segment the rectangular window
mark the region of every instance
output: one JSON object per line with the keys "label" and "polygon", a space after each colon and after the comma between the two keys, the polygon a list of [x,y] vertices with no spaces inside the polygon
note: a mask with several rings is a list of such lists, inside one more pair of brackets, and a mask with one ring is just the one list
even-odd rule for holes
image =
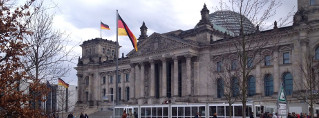
{"label": "rectangular window", "polygon": [[113,76],[109,76],[109,83],[112,84],[113,82]]}
{"label": "rectangular window", "polygon": [[113,88],[110,88],[111,97],[111,101],[113,101],[113,96],[114,96],[113,92]]}
{"label": "rectangular window", "polygon": [[231,70],[236,70],[237,68],[237,60],[232,60],[231,63]]}
{"label": "rectangular window", "polygon": [[126,82],[129,82],[129,74],[127,72],[126,77]]}
{"label": "rectangular window", "polygon": [[317,0],[310,0],[310,5],[312,6],[317,5]]}
{"label": "rectangular window", "polygon": [[117,83],[121,83],[121,75],[118,75],[117,82]]}
{"label": "rectangular window", "polygon": [[289,52],[285,52],[284,54],[283,52],[283,64],[287,64],[290,63],[290,56]]}
{"label": "rectangular window", "polygon": [[103,80],[103,84],[107,83],[106,82],[106,77],[104,75]]}
{"label": "rectangular window", "polygon": [[127,91],[126,96],[126,100],[128,101],[130,97],[130,88],[128,87],[126,87],[126,93]]}
{"label": "rectangular window", "polygon": [[217,63],[217,72],[221,72],[221,70],[222,62],[220,61],[218,62]]}
{"label": "rectangular window", "polygon": [[106,89],[104,87],[103,92],[103,96],[106,96]]}
{"label": "rectangular window", "polygon": [[120,101],[121,99],[121,89],[120,87],[118,93],[120,94],[118,96]]}
{"label": "rectangular window", "polygon": [[247,66],[248,68],[252,68],[253,66],[253,58],[252,57],[248,57],[247,60]]}
{"label": "rectangular window", "polygon": [[268,55],[266,57],[265,55],[264,62],[265,67],[266,66],[270,66],[271,64],[271,57],[272,56]]}

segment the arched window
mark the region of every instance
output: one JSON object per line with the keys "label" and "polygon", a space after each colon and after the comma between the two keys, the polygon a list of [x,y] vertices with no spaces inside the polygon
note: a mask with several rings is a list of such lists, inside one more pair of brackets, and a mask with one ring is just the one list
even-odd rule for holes
{"label": "arched window", "polygon": [[293,77],[291,73],[289,72],[285,73],[284,72],[283,79],[283,84],[286,95],[292,95],[293,89]]}
{"label": "arched window", "polygon": [[264,79],[264,86],[265,96],[271,96],[273,93],[273,78],[271,74],[267,74]]}
{"label": "arched window", "polygon": [[254,76],[249,76],[248,79],[247,83],[248,82],[247,86],[248,84],[248,96],[252,96],[255,95],[256,91],[256,84],[255,86],[256,80]]}
{"label": "arched window", "polygon": [[217,81],[217,97],[220,98],[224,96],[224,83],[222,79],[220,77]]}
{"label": "arched window", "polygon": [[315,50],[315,60],[319,60],[319,45]]}
{"label": "arched window", "polygon": [[234,97],[238,96],[239,94],[239,80],[235,77],[233,77],[232,80],[231,85],[232,83],[231,89],[232,87],[232,93]]}

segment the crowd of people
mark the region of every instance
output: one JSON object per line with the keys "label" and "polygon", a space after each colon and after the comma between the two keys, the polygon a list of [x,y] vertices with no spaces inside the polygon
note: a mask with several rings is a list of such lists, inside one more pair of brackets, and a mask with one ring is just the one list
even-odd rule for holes
{"label": "crowd of people", "polygon": [[[294,112],[290,113],[289,112],[287,118],[311,118],[311,116],[306,114],[307,113],[303,113],[297,114]],[[260,118],[280,118],[280,116],[278,116],[278,114],[274,112],[275,113],[271,113],[267,112],[266,113],[262,113],[260,116]]]}
{"label": "crowd of people", "polygon": [[[85,114],[81,113],[79,117],[80,118],[89,118],[87,114]],[[67,117],[68,118],[75,118],[75,116],[73,116],[73,113],[69,113]]]}

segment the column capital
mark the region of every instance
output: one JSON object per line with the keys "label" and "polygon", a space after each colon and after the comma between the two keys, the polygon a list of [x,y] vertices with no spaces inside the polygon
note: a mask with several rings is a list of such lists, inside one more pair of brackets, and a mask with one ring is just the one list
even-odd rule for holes
{"label": "column capital", "polygon": [[135,67],[136,63],[130,63],[131,68],[132,67]]}
{"label": "column capital", "polygon": [[184,55],[185,58],[190,58],[194,56],[190,54],[189,54]]}
{"label": "column capital", "polygon": [[140,62],[138,63],[140,66],[144,66],[146,64],[144,62]]}
{"label": "column capital", "polygon": [[154,59],[150,59],[149,61],[151,64],[155,62],[155,60]]}
{"label": "column capital", "polygon": [[175,56],[172,56],[173,61],[174,60],[178,60],[178,56],[177,55],[173,55]]}
{"label": "column capital", "polygon": [[166,62],[168,60],[164,57],[163,56],[160,60],[163,62]]}

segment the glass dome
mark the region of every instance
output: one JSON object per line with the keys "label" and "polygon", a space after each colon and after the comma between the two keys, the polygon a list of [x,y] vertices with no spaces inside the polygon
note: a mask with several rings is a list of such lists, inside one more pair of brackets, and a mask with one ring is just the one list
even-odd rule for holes
{"label": "glass dome", "polygon": [[[232,11],[216,11],[216,12],[209,14],[210,21],[214,26],[214,29],[219,30],[215,28],[215,24],[216,25],[217,25],[216,27],[222,27],[228,30],[229,31],[233,32],[235,36],[238,36],[240,32],[240,14],[237,13]],[[255,27],[251,22],[250,20],[245,17],[243,17],[243,19],[244,33],[247,34],[255,32]]]}

